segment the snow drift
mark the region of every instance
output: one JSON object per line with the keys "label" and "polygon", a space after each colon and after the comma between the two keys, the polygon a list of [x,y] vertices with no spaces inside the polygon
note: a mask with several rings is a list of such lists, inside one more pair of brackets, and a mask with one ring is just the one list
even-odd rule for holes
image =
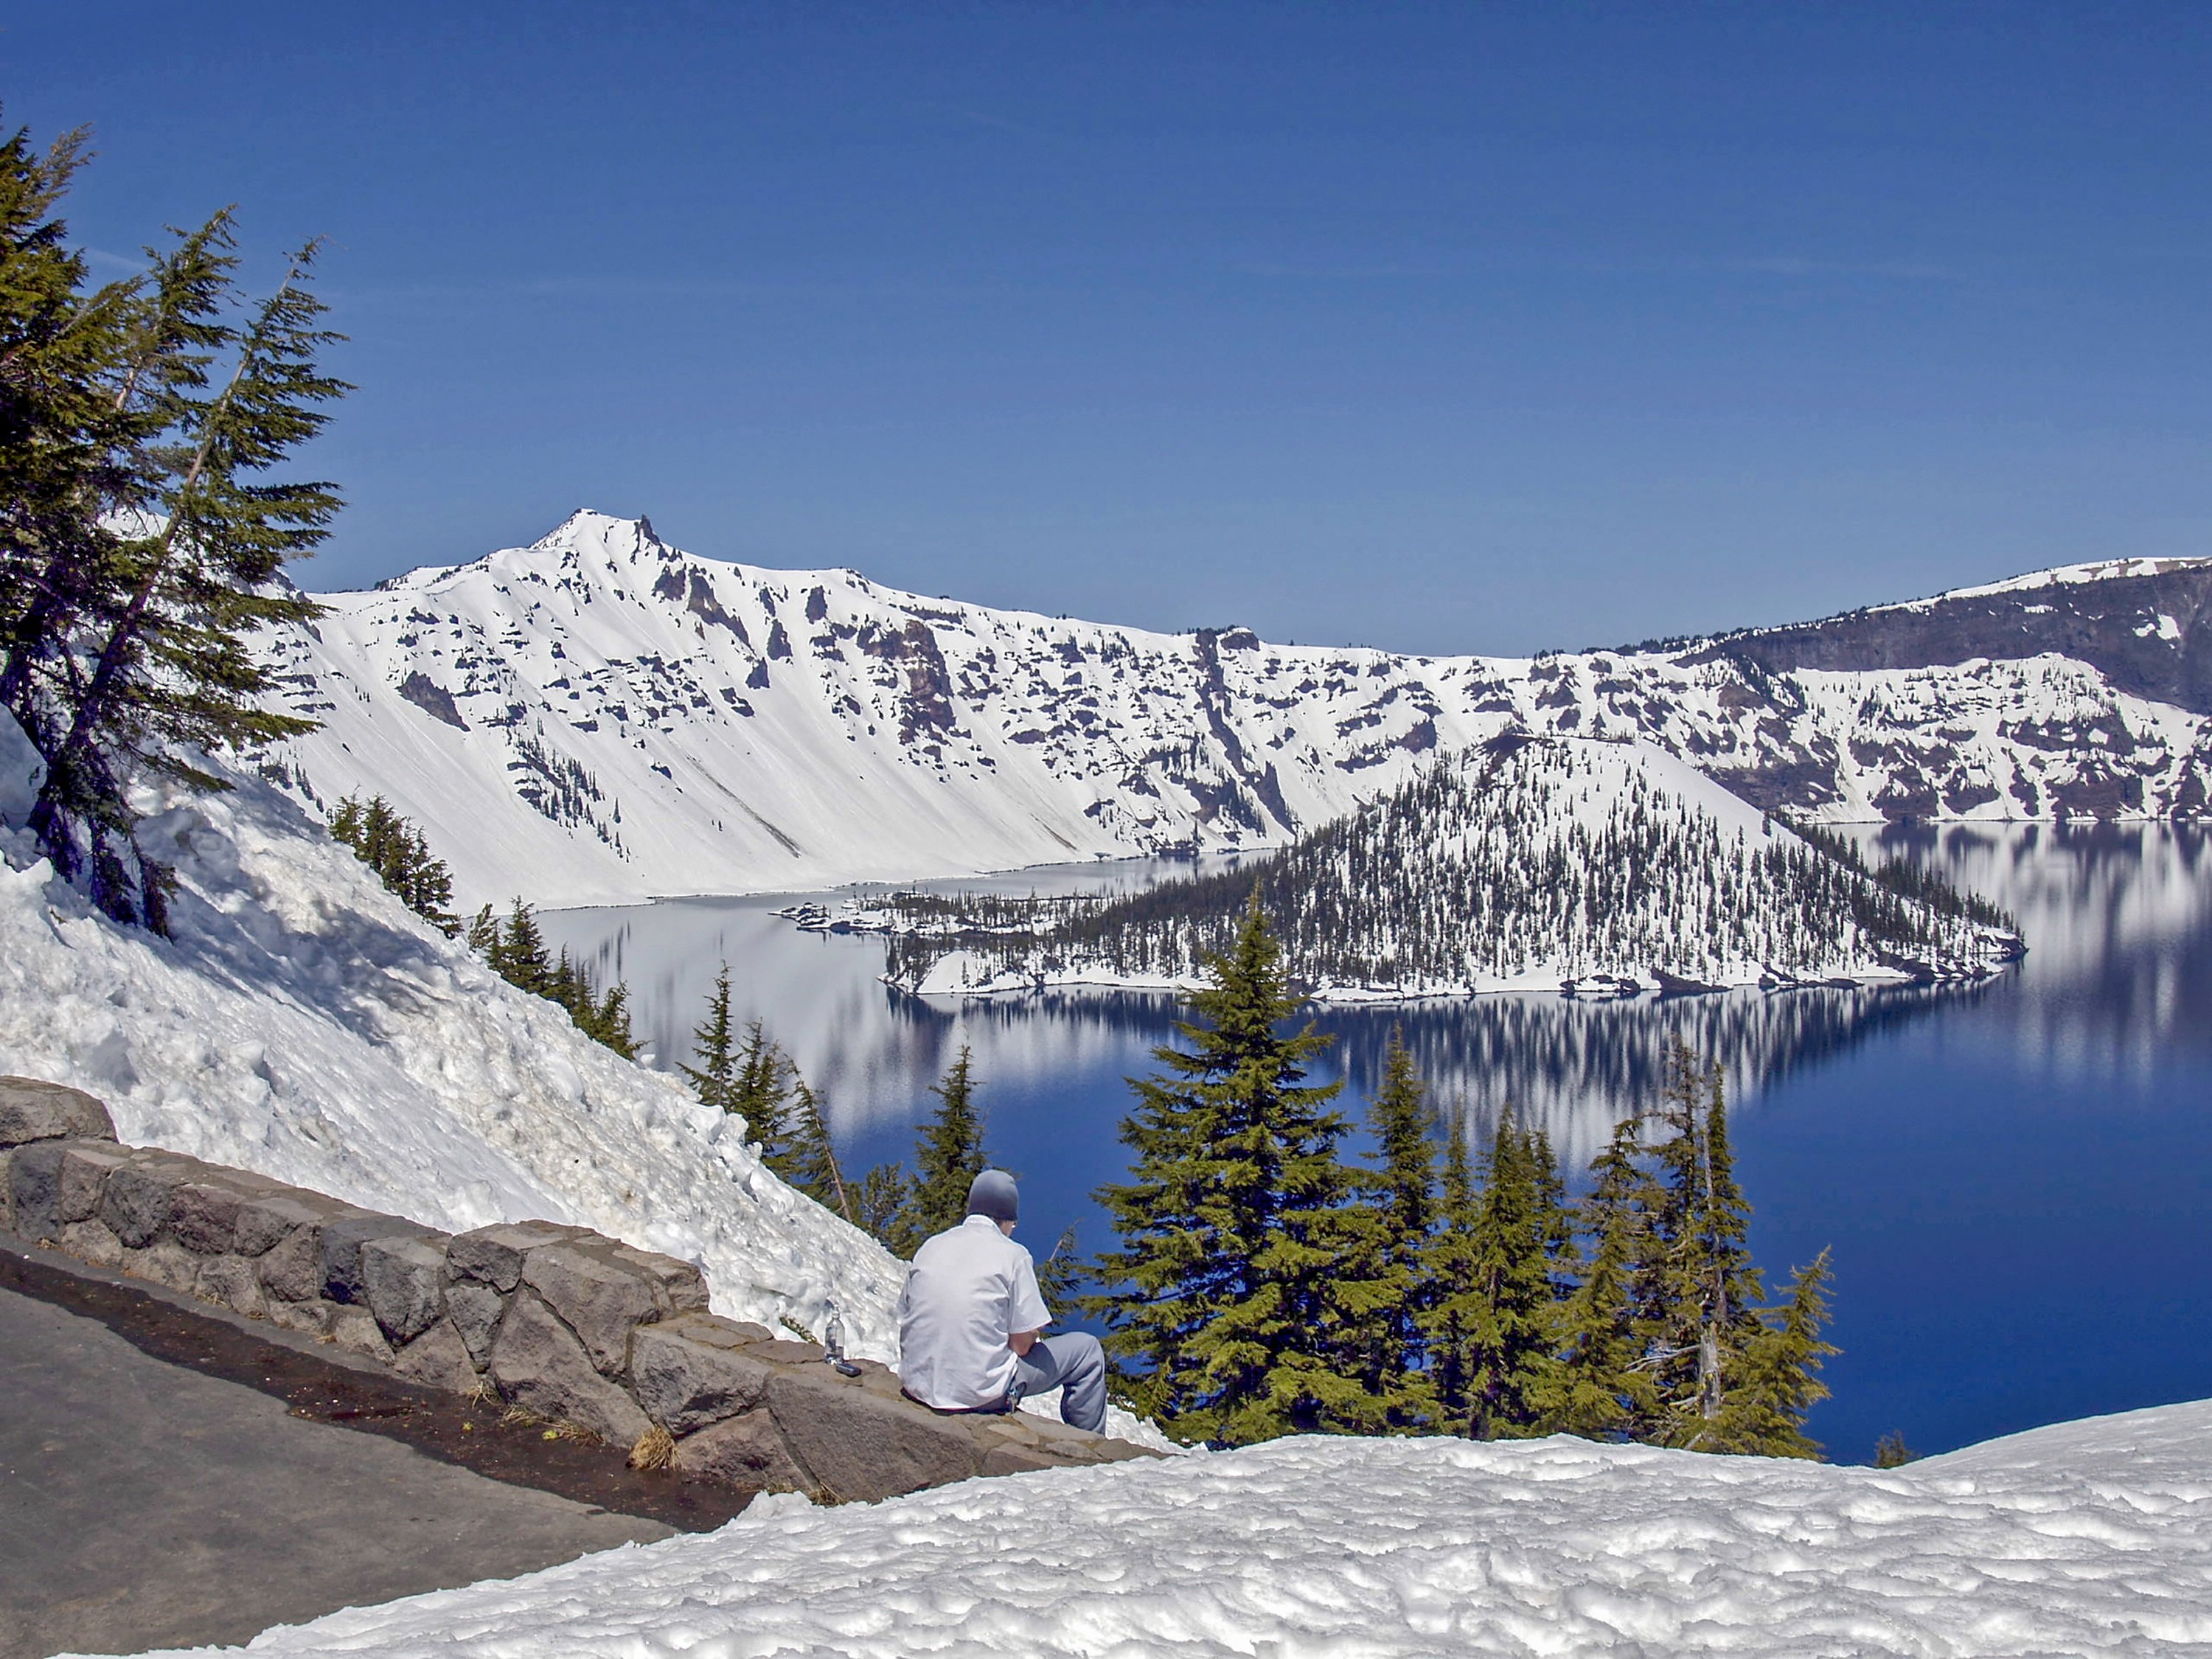
{"label": "snow drift", "polygon": [[2212,1401],[2060,1425],[1887,1472],[1553,1439],[1522,1443],[1299,1438],[1203,1458],[970,1482],[869,1506],[813,1512],[799,1498],[765,1500],[717,1533],[622,1548],[512,1582],[439,1592],[264,1633],[246,1651],[276,1659],[340,1654],[404,1659],[726,1659],[779,1654],[902,1659],[925,1654],[1302,1659],[1529,1655],[2008,1656],[2202,1651],[2212,1642]]}
{"label": "snow drift", "polygon": [[[276,791],[248,778],[233,793],[145,797],[142,843],[179,875],[170,940],[108,921],[52,873],[27,832],[0,831],[0,1070],[80,1086],[108,1101],[122,1138],[248,1169],[452,1231],[532,1216],[579,1224],[702,1266],[718,1313],[774,1327],[785,1314],[815,1329],[834,1297],[861,1354],[896,1358],[895,1307],[904,1266],[872,1240],[775,1179],[744,1145],[742,1121],[702,1106],[678,1085],[590,1042],[553,1003],[519,992],[403,907],[352,854]],[[34,760],[12,721],[0,716],[0,819],[21,822]]]}

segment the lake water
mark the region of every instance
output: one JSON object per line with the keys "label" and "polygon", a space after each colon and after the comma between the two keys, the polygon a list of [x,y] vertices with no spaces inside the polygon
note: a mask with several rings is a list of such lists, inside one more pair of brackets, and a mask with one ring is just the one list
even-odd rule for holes
{"label": "lake water", "polygon": [[[1835,1393],[1809,1425],[1838,1461],[1863,1461],[1892,1429],[1924,1454],[2062,1419],[2212,1395],[2212,1328],[2205,1291],[2212,1143],[2212,848],[2191,827],[2025,825],[1863,831],[1869,850],[1909,853],[2012,909],[2031,946],[2022,963],[1978,988],[1739,993],[1618,1003],[1503,997],[1316,1012],[1355,1115],[1398,1024],[1441,1102],[1464,1101],[1483,1133],[1505,1100],[1544,1125],[1564,1156],[1585,1163],[1619,1117],[1655,1096],[1661,1055],[1675,1034],[1729,1066],[1740,1173],[1755,1211],[1752,1243],[1771,1279],[1832,1246],[1835,1358],[1824,1374]],[[801,933],[769,913],[789,897],[686,901],[544,915],[548,938],[631,986],[636,1030],[664,1065],[684,1058],[719,965],[730,963],[736,1007],[764,1023],[828,1097],[842,1155],[851,1170],[908,1155],[933,1082],[963,1042],[972,1048],[994,1156],[1024,1176],[1025,1240],[1042,1250],[1072,1223],[1086,1253],[1108,1242],[1089,1190],[1125,1167],[1115,1130],[1152,1046],[1171,1037],[1175,1010],[1166,999],[1079,994],[969,1005],[922,1003],[884,988],[880,939]],[[1026,893],[1139,884],[1189,867],[1135,862],[1028,872],[963,884]]]}

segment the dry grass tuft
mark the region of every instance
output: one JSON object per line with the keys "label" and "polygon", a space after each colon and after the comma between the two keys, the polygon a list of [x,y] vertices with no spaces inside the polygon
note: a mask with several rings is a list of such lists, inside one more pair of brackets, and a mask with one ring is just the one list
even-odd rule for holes
{"label": "dry grass tuft", "polygon": [[639,1437],[629,1454],[628,1463],[631,1468],[643,1472],[656,1472],[667,1469],[672,1462],[676,1447],[674,1437],[661,1425],[651,1425]]}

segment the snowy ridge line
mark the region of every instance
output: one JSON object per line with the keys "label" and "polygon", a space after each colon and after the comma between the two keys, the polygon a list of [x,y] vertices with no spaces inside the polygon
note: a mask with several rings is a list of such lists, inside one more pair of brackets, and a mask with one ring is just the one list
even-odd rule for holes
{"label": "snowy ridge line", "polygon": [[801,1653],[887,1659],[923,1655],[1311,1659],[1455,1659],[1472,1654],[1652,1656],[1698,1652],[1863,1659],[2203,1652],[2212,1643],[2212,1401],[2055,1425],[1888,1472],[1553,1438],[1526,1443],[1298,1437],[1208,1457],[971,1482],[869,1506],[815,1512],[793,1498],[762,1501],[719,1532],[623,1547],[515,1580],[434,1593],[267,1632],[245,1650],[267,1659],[343,1655],[404,1659],[648,1659]]}
{"label": "snowy ridge line", "polygon": [[[2212,776],[2212,722],[2019,633],[2003,657],[1850,672],[1761,667],[1739,641],[1525,658],[1419,657],[1364,648],[1272,646],[1241,628],[1176,635],[929,599],[884,587],[849,571],[780,571],[699,557],[662,544],[647,523],[580,511],[532,546],[410,574],[373,592],[322,595],[328,616],[263,640],[283,707],[325,726],[268,757],[268,774],[324,811],[346,793],[380,794],[428,834],[468,907],[521,895],[545,906],[629,902],[675,895],[814,890],[848,882],[907,881],[1088,859],[1273,848],[1409,780],[1427,756],[1467,749],[1510,730],[1649,740],[1761,809],[1786,807],[1822,821],[2185,817],[2204,812]],[[2149,665],[2186,656],[2193,617],[2162,635],[2154,617],[2136,644]]]}
{"label": "snowy ridge line", "polygon": [[889,982],[917,995],[975,998],[1079,986],[1158,990],[1194,983],[1203,953],[1226,950],[1255,890],[1284,945],[1287,970],[1314,1001],[1397,1001],[1509,992],[1616,995],[1655,992],[1981,979],[2021,954],[2021,939],[1954,898],[1952,912],[1888,890],[1651,744],[1514,735],[1437,761],[1413,781],[1231,874],[1164,882],[1140,894],[1090,903],[907,895],[854,902],[842,913],[793,912],[805,924],[892,932]]}

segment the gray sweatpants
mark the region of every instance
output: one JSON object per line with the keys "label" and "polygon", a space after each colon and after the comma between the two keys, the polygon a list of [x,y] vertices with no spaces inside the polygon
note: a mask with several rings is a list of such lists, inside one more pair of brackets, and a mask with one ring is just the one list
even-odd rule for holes
{"label": "gray sweatpants", "polygon": [[1016,1390],[1020,1398],[1031,1398],[1058,1388],[1061,1389],[1060,1416],[1064,1423],[1095,1433],[1103,1432],[1106,1419],[1105,1358],[1098,1340],[1087,1333],[1077,1332],[1040,1339],[1017,1363]]}

